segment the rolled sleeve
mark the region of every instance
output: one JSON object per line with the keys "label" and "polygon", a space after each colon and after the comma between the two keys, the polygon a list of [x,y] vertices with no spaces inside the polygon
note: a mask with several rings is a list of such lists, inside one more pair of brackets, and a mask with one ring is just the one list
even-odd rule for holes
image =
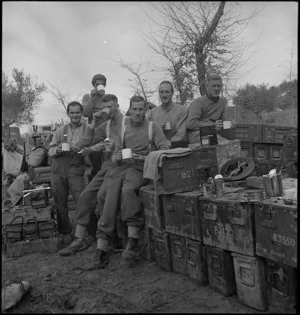
{"label": "rolled sleeve", "polygon": [[184,107],[182,107],[181,112],[177,121],[176,126],[176,130],[177,130],[173,137],[172,136],[171,141],[179,141],[186,140],[186,121],[188,113],[186,108]]}
{"label": "rolled sleeve", "polygon": [[57,148],[61,148],[61,138],[62,128],[58,129],[57,129],[53,135],[52,141],[50,142],[49,147],[48,154],[51,158],[52,157],[57,155]]}

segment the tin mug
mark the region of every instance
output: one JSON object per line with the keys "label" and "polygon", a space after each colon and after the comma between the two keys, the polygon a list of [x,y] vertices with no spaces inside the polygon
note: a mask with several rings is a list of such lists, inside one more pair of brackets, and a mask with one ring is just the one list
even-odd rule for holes
{"label": "tin mug", "polygon": [[201,144],[204,145],[209,145],[211,144],[211,140],[212,136],[210,135],[206,135],[208,136],[202,136],[201,139]]}
{"label": "tin mug", "polygon": [[124,159],[128,159],[132,158],[132,150],[129,148],[124,148],[126,149],[122,149],[122,158]]}
{"label": "tin mug", "polygon": [[113,145],[112,141],[108,138],[107,137],[104,141],[105,147],[106,152],[111,152],[112,150],[112,145]]}
{"label": "tin mug", "polygon": [[169,121],[165,121],[164,126],[164,130],[168,131],[171,130],[172,130],[172,123]]}
{"label": "tin mug", "polygon": [[223,129],[231,129],[232,127],[232,125],[231,121],[223,121]]}
{"label": "tin mug", "polygon": [[98,85],[97,86],[97,91],[104,91],[105,93],[105,89],[104,85],[100,85],[102,84]]}
{"label": "tin mug", "polygon": [[62,151],[70,151],[70,144],[68,143],[62,143]]}

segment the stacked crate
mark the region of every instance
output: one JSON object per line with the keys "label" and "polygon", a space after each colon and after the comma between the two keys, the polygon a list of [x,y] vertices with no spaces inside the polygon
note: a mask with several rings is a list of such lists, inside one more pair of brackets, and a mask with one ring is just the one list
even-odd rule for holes
{"label": "stacked crate", "polygon": [[[222,131],[222,136],[228,139],[240,139],[241,143],[241,148],[245,156],[253,159],[255,163],[255,169],[252,175],[261,176],[267,174],[272,168],[276,168],[281,163],[283,163],[283,168],[288,177],[297,177],[297,165],[295,165],[297,161],[297,135],[294,139],[292,134],[297,134],[297,128],[266,125],[259,125],[237,124],[234,128]],[[290,139],[287,142],[286,139]]]}
{"label": "stacked crate", "polygon": [[207,249],[207,258],[209,278],[209,284],[212,288],[226,296],[237,294],[240,302],[253,308],[263,311],[267,310],[265,274],[264,264],[261,259],[256,257],[255,250],[255,235],[254,202],[250,201],[235,200],[231,197],[224,196],[220,197],[200,197],[200,206],[203,224],[203,242]]}
{"label": "stacked crate", "polygon": [[[193,180],[195,172],[187,166],[195,167],[197,159],[194,155],[194,160],[189,158],[187,165],[180,159],[166,161],[162,168],[160,184],[141,188],[140,195],[144,204],[146,223],[145,237],[149,240],[148,259],[156,260],[156,264],[164,270],[177,272],[197,281],[201,285],[208,285],[225,296],[236,295],[242,304],[261,311],[270,311],[276,313],[295,313],[297,288],[295,278],[297,274],[297,215],[295,206],[284,206],[278,204],[268,212],[270,200],[265,198],[263,183],[258,181],[259,177],[252,177],[236,183],[230,181],[231,193],[224,184],[225,194],[221,197],[207,197],[197,188],[199,181]],[[242,149],[246,147],[253,154],[256,149],[256,163],[261,166],[270,162],[262,161],[265,156],[269,156],[270,150],[277,150],[277,143],[267,146],[259,136],[261,129],[257,128],[246,128],[244,135],[250,130],[250,135],[261,140],[255,147],[253,142],[241,142]],[[207,170],[199,177],[203,180],[216,171],[214,162],[201,171]],[[240,128],[238,134],[243,135],[244,128]],[[158,194],[156,189],[166,189]],[[278,155],[274,153],[272,157],[276,159]],[[151,202],[146,196],[146,189],[148,198],[151,194]],[[217,157],[217,166],[221,162]],[[290,140],[290,147],[295,148]],[[212,146],[206,146],[202,149],[207,149]]]}
{"label": "stacked crate", "polygon": [[268,308],[271,313],[296,313],[297,301],[297,210],[297,205],[290,205],[280,204],[269,199],[255,203],[256,250],[256,255],[265,260],[266,268],[268,303]]}
{"label": "stacked crate", "polygon": [[283,162],[287,169],[287,173],[291,175],[289,176],[292,177],[297,178],[298,172],[297,173],[298,155],[298,135],[296,133],[289,135],[285,135],[283,139]]}
{"label": "stacked crate", "polygon": [[172,157],[165,157],[159,170],[159,180],[148,185],[140,188],[140,197],[143,204],[145,219],[145,228],[143,232],[143,238],[146,240],[143,252],[144,257],[149,260],[155,260],[158,267],[167,271],[173,271],[186,275],[202,284],[207,284],[207,270],[204,247],[202,241],[202,236],[199,209],[199,197],[201,194],[199,188],[202,183],[218,172],[218,164],[217,159],[216,146],[203,146],[198,148],[192,149],[190,154],[184,156]]}
{"label": "stacked crate", "polygon": [[54,252],[58,250],[58,240],[56,236],[56,228],[57,224],[56,220],[54,207],[49,203],[48,192],[47,190],[40,190],[36,193],[44,194],[43,199],[34,200],[34,198],[23,197],[23,204],[14,207],[14,209],[11,209],[2,213],[2,234],[5,246],[5,252],[8,257],[17,257],[31,253],[42,252]]}

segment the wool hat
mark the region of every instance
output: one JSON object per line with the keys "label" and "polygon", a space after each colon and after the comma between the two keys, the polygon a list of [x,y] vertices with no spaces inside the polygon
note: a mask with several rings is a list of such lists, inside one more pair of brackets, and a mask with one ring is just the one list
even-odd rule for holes
{"label": "wool hat", "polygon": [[100,74],[97,74],[93,76],[92,81],[92,85],[94,85],[95,81],[98,80],[103,80],[104,82],[105,87],[106,85],[106,77],[104,75]]}

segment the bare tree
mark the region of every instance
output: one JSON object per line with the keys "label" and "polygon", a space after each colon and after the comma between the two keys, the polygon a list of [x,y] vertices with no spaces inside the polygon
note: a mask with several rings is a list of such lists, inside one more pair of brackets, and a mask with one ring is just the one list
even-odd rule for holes
{"label": "bare tree", "polygon": [[[172,66],[165,67],[166,71],[172,75],[176,87],[181,94],[182,84],[199,87],[195,90],[191,91],[191,95],[198,92],[202,95],[206,93],[205,82],[205,76],[211,72],[216,72],[222,75],[224,79],[228,81],[237,71],[251,57],[245,58],[246,51],[250,49],[253,43],[246,44],[240,37],[241,33],[250,22],[257,11],[245,18],[236,15],[235,10],[238,3],[230,1],[227,5],[225,1],[218,2],[214,1],[210,2],[196,1],[198,2],[181,2],[162,2],[152,4],[162,22],[155,20],[145,12],[149,19],[153,21],[156,29],[147,34],[141,31],[142,36],[148,45],[157,53],[164,57]],[[184,100],[183,96],[180,97]]]}
{"label": "bare tree", "polygon": [[288,66],[283,65],[279,65],[279,67],[283,67],[286,71],[285,70],[286,80],[288,80],[289,82],[293,82],[292,81],[293,76],[295,79],[296,77],[294,70],[294,69],[297,64],[298,63],[293,63],[294,55],[294,43],[293,41],[291,51],[291,55],[290,60],[287,60],[286,63],[288,63]]}
{"label": "bare tree", "polygon": [[149,64],[149,63],[144,62],[139,64],[133,63],[127,63],[123,60],[121,59],[118,61],[110,59],[113,61],[117,63],[124,69],[130,72],[134,77],[133,79],[128,79],[128,80],[130,84],[129,85],[133,90],[134,94],[138,94],[138,95],[142,94],[147,103],[149,100],[151,98],[155,91],[150,89],[147,84],[147,80],[143,77],[147,72],[152,71],[148,68],[145,70],[142,69],[150,65]]}
{"label": "bare tree", "polygon": [[51,95],[62,105],[65,111],[67,110],[67,105],[70,101],[70,89],[65,90],[65,88],[62,83],[58,84],[54,84],[54,83],[49,82],[47,83],[51,86],[50,87],[48,90]]}

